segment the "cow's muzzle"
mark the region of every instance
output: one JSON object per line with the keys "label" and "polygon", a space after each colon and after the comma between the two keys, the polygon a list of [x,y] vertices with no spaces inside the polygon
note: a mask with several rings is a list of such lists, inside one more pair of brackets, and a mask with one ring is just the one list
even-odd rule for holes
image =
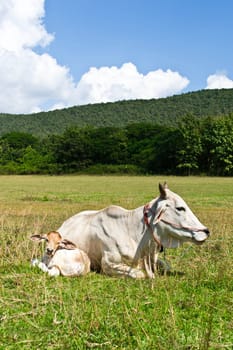
{"label": "cow's muzzle", "polygon": [[192,237],[194,242],[197,244],[201,244],[205,242],[208,237],[210,236],[210,232],[208,228],[204,228],[203,230],[193,231],[192,233],[193,237]]}
{"label": "cow's muzzle", "polygon": [[208,228],[206,228],[202,231],[207,235],[208,238],[210,236],[210,232]]}

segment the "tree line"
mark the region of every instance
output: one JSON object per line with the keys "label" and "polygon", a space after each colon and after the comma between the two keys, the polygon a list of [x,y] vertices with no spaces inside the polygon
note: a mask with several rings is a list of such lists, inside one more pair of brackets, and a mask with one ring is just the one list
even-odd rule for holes
{"label": "tree line", "polygon": [[132,100],[93,104],[72,107],[63,109],[24,115],[0,114],[0,136],[16,130],[22,132],[30,133],[37,136],[42,137],[46,135],[63,133],[68,127],[73,126],[84,127],[88,126],[101,127],[118,127],[122,128],[133,123],[147,123],[177,127],[179,120],[190,112],[197,119],[209,116],[223,116],[233,112],[233,89],[217,89],[215,90],[204,90],[186,93],[165,98],[146,100]]}
{"label": "tree line", "polygon": [[233,114],[219,117],[194,118],[192,114],[188,114],[179,121],[177,126],[165,126],[146,123],[131,124],[124,127],[94,127],[88,126],[80,128],[75,126],[67,128],[61,135],[49,135],[43,138],[27,133],[14,131],[2,135],[0,139],[0,174],[60,174],[81,173],[94,174],[113,173],[136,174],[167,174],[180,175],[203,174],[217,176],[233,176]]}

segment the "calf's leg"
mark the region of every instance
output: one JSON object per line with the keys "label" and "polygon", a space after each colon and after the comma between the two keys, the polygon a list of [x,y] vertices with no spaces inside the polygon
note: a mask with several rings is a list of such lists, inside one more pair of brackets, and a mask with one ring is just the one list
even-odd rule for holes
{"label": "calf's leg", "polygon": [[50,268],[49,267],[48,272],[47,270],[49,276],[56,277],[60,275],[60,271],[58,267],[54,266]]}
{"label": "calf's leg", "polygon": [[39,259],[35,259],[32,261],[32,265],[33,267],[37,266],[44,272],[48,273],[49,276],[59,276],[60,274],[60,269],[55,266],[50,267],[52,268],[48,268],[48,267],[44,262],[37,260]]}

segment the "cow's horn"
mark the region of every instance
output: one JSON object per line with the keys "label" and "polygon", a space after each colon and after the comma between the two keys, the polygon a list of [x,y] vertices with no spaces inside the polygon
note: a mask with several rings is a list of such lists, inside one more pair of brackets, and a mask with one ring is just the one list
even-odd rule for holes
{"label": "cow's horn", "polygon": [[163,186],[160,182],[159,185],[160,197],[164,199],[167,197],[166,190],[168,188],[166,183],[165,182]]}

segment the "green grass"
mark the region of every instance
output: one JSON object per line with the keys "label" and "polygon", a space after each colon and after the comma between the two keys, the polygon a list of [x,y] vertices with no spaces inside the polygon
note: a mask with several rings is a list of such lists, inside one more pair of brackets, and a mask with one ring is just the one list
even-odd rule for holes
{"label": "green grass", "polygon": [[47,232],[58,227],[69,216],[81,210],[93,208],[98,209],[113,203],[118,204],[130,209],[144,204],[158,194],[158,181],[163,182],[164,178],[157,177],[95,176],[63,176],[59,177],[39,176],[0,176],[0,235],[1,239],[0,250],[0,349],[8,350],[27,349],[127,349],[184,350],[233,349],[233,293],[232,264],[233,254],[232,246],[233,208],[233,178],[170,177],[166,178],[170,188],[182,196],[204,224],[210,228],[212,235],[206,244],[200,247],[187,245],[176,250],[167,250],[166,257],[173,266],[173,275],[157,276],[155,280],[137,280],[113,278],[93,273],[81,278],[51,278],[42,272],[30,267],[30,259],[36,255],[41,255],[41,248],[28,239],[33,232]]}

